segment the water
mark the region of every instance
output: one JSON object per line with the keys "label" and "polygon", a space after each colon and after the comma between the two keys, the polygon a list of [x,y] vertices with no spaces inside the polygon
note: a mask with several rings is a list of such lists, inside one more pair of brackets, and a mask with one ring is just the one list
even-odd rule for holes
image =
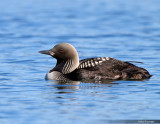
{"label": "water", "polygon": [[[78,124],[87,123],[107,123],[107,120],[128,120],[143,119],[147,120],[160,119],[160,86],[159,82],[160,66],[160,18],[159,14],[160,8],[160,0],[112,0],[108,1],[104,0],[46,0],[28,0],[24,1],[18,0],[14,1],[4,0],[0,0],[0,61],[0,123],[9,124],[41,124],[62,123],[69,124],[74,123]],[[56,60],[48,56],[39,54],[38,51],[52,48],[56,44],[62,42],[68,42],[75,46],[81,59],[92,57],[108,56],[125,61],[140,61],[145,63],[141,64],[136,63],[136,65],[146,68],[153,76],[151,79],[142,81],[118,81],[99,83],[93,83],[77,82],[77,84],[67,85],[56,84],[56,82],[43,80],[45,75],[56,63]]]}

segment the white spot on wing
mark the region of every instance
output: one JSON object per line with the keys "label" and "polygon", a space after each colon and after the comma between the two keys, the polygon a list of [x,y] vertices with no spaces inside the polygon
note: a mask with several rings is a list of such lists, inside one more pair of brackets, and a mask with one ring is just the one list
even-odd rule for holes
{"label": "white spot on wing", "polygon": [[85,62],[85,67],[88,67],[87,62]]}
{"label": "white spot on wing", "polygon": [[88,64],[89,67],[91,67],[91,64]]}
{"label": "white spot on wing", "polygon": [[95,64],[98,65],[98,62],[95,61]]}
{"label": "white spot on wing", "polygon": [[81,63],[80,68],[83,68]]}
{"label": "white spot on wing", "polygon": [[110,58],[108,57],[106,57],[106,60],[110,60]]}
{"label": "white spot on wing", "polygon": [[105,61],[107,59],[104,57],[102,57],[102,61]]}
{"label": "white spot on wing", "polygon": [[84,64],[83,62],[82,67],[85,68],[85,63]]}
{"label": "white spot on wing", "polygon": [[92,66],[95,66],[94,63],[91,63]]}
{"label": "white spot on wing", "polygon": [[92,59],[91,61],[91,65],[94,66],[96,65],[94,63]]}
{"label": "white spot on wing", "polygon": [[99,65],[100,64],[104,61],[99,61]]}

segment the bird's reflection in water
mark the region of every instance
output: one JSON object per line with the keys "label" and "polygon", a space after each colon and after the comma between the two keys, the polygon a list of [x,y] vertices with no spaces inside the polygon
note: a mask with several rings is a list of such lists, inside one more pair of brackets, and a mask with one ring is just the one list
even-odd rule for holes
{"label": "bird's reflection in water", "polygon": [[[52,81],[54,80],[48,82],[54,85],[51,85],[55,87],[53,88],[56,88],[62,91],[62,89],[72,89],[77,90],[81,88],[82,89],[86,88],[88,87],[89,89],[95,87],[93,88],[98,87],[111,87],[116,84],[120,84],[114,81],[116,80],[89,80],[75,81],[67,80],[69,81],[56,80]],[[59,92],[62,93],[64,92]]]}
{"label": "bird's reflection in water", "polygon": [[57,100],[54,99],[54,103],[56,101],[57,103],[62,104],[66,104],[66,101],[64,100],[74,100],[79,99],[74,95],[72,94],[75,94],[78,89],[79,91],[79,83],[81,82],[77,81],[72,81],[68,80],[68,81],[53,80],[49,80],[48,83],[49,85],[53,90],[51,94],[54,94],[55,98],[57,98]]}
{"label": "bird's reflection in water", "polygon": [[88,83],[101,84],[119,84],[116,82],[114,82],[118,80],[96,80],[90,79],[88,80],[82,80],[83,83]]}
{"label": "bird's reflection in water", "polygon": [[[98,93],[98,89],[100,88],[113,87],[113,86],[119,84],[117,83],[112,80],[91,80],[75,81],[70,81],[72,80],[66,81],[62,81],[54,80],[50,81],[52,80],[48,81],[49,85],[54,89],[55,89],[57,90],[52,90],[55,92],[51,92],[56,96],[57,99],[65,100],[63,99],[67,100],[66,99],[72,100],[76,100],[80,97],[77,97],[77,95],[74,95],[79,89],[82,90],[78,92],[82,92],[82,91],[88,89],[86,90],[90,89],[94,89],[92,90],[96,92],[94,93]],[[62,100],[60,103],[62,104]]]}
{"label": "bird's reflection in water", "polygon": [[48,82],[54,84],[51,86],[53,86],[58,89],[60,90],[61,89],[71,89],[78,90],[79,88],[79,86],[80,82],[78,81],[67,81],[57,80],[53,80],[55,81],[50,81]]}

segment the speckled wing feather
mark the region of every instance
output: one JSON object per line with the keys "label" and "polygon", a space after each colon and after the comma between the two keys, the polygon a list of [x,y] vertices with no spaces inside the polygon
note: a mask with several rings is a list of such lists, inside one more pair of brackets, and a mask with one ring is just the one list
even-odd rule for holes
{"label": "speckled wing feather", "polygon": [[78,69],[82,69],[86,68],[95,67],[96,65],[100,65],[103,63],[101,62],[107,61],[111,59],[110,57],[101,57],[97,58],[91,58],[80,60],[80,65],[79,63]]}

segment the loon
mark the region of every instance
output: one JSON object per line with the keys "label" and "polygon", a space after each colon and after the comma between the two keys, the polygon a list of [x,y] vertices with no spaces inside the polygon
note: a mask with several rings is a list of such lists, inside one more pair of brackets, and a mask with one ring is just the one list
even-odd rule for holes
{"label": "loon", "polygon": [[77,81],[90,79],[99,80],[105,79],[112,80],[139,80],[148,79],[153,75],[150,75],[148,71],[146,69],[142,68],[130,63],[131,61],[122,61],[109,57],[89,58],[81,60],[79,60],[79,56],[76,49],[70,44],[68,43],[60,43],[56,45],[52,48],[53,49],[47,50],[39,51],[39,53],[49,55],[57,59],[57,63],[55,67],[49,71],[46,75],[46,80],[68,80]]}

